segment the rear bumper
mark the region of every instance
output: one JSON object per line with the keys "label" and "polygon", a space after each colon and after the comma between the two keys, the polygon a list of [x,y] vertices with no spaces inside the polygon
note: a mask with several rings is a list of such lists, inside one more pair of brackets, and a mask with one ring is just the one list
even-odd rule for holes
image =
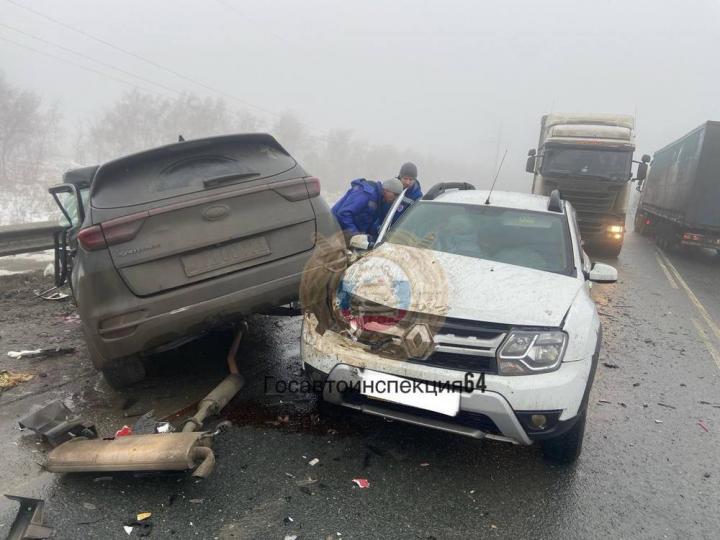
{"label": "rear bumper", "polygon": [[[297,299],[302,273],[311,251],[253,268],[151,297],[142,298],[136,297],[125,288],[118,286],[114,294],[98,297],[96,291],[83,291],[83,278],[79,280],[79,309],[86,338],[90,341],[90,349],[94,350],[93,361],[96,368],[102,369],[104,365],[127,356],[151,351],[166,344],[192,336],[233,321],[263,309],[291,302]],[[124,314],[142,312],[140,319],[101,328],[101,323]],[[87,287],[95,284],[91,278],[85,278]]]}
{"label": "rear bumper", "polygon": [[[421,365],[385,358],[342,342],[343,338],[328,331],[322,337],[309,328],[312,324],[303,324],[301,352],[305,368],[315,380],[323,382],[323,396],[329,402],[374,415],[476,438],[492,438],[523,445],[531,444],[533,440],[547,439],[561,434],[572,426],[583,411],[587,401],[587,390],[592,383],[593,359],[564,363],[558,371],[546,374],[512,377],[486,375],[486,390],[463,391],[460,398],[460,411],[454,417],[365,397],[355,392],[338,392],[338,381],[344,381],[341,389],[353,384],[356,389],[364,368],[409,379],[439,383],[464,381],[464,372]],[[543,432],[526,429],[527,421],[534,414],[550,414],[556,422]]]}

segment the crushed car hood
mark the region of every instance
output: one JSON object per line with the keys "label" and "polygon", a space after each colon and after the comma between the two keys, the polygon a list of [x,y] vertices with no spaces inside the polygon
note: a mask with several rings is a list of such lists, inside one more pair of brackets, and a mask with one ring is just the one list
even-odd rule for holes
{"label": "crushed car hood", "polygon": [[[415,310],[430,314],[462,319],[513,325],[559,327],[583,283],[573,277],[487,260],[395,244],[385,243],[349,267],[343,278],[344,286],[361,298],[396,309]],[[378,287],[376,283],[386,281],[397,284],[393,291],[409,291],[409,294],[388,294],[387,287]],[[433,299],[418,301],[417,297],[431,295]]]}

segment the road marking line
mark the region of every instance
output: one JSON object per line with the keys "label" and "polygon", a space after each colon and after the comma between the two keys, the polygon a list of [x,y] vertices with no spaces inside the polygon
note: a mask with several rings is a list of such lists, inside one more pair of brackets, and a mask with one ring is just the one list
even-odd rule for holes
{"label": "road marking line", "polygon": [[720,327],[716,324],[703,305],[696,296],[664,253],[660,249],[658,252],[668,267],[669,267],[677,281],[683,288],[691,301],[695,306],[709,327],[718,339],[720,340]]}
{"label": "road marking line", "polygon": [[666,265],[661,260],[657,253],[655,255],[657,261],[664,273],[672,288],[677,289],[679,288],[675,280],[672,276]]}
{"label": "road marking line", "polygon": [[716,364],[719,370],[720,368],[720,354],[716,348],[715,348],[702,325],[696,318],[692,317],[692,321],[696,328],[698,334],[701,340],[704,344],[715,361]]}

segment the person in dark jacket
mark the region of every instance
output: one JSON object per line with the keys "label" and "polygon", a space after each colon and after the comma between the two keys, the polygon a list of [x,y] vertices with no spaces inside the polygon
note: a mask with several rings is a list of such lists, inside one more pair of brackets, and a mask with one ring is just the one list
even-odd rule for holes
{"label": "person in dark jacket", "polygon": [[404,189],[407,190],[400,205],[393,219],[393,223],[397,220],[402,213],[417,200],[423,196],[422,188],[418,180],[418,170],[416,165],[411,162],[406,162],[401,167],[397,178],[402,182]]}
{"label": "person in dark jacket", "polygon": [[[423,193],[419,182],[417,179],[418,173],[417,166],[411,162],[406,162],[401,167],[397,179],[401,181],[403,188],[407,190],[400,205],[398,207],[392,219],[392,225],[396,222],[405,210],[411,206],[414,202],[422,197]],[[382,217],[375,226],[379,229],[392,204],[385,203],[383,206]]]}
{"label": "person in dark jacket", "polygon": [[374,240],[377,235],[378,224],[382,222],[389,206],[403,190],[402,182],[397,179],[393,178],[383,182],[360,179],[352,180],[350,189],[346,193],[332,208],[332,212],[339,224],[348,242],[352,237],[365,235],[368,242]]}

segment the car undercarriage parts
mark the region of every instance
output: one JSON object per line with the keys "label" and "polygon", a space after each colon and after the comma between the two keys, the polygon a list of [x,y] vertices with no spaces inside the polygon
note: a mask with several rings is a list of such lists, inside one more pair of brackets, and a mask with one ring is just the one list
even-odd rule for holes
{"label": "car undercarriage parts", "polygon": [[29,429],[39,435],[53,446],[57,446],[76,437],[82,437],[88,439],[97,438],[97,432],[94,424],[83,420],[75,414],[59,400],[55,400],[26,416],[19,421],[19,426],[24,429]]}
{"label": "car undercarriage parts", "polygon": [[204,479],[212,472],[215,460],[212,450],[205,445],[209,442],[205,433],[169,433],[126,436],[111,440],[79,440],[69,441],[50,452],[45,468],[51,472],[106,472],[129,471],[182,471],[196,468],[193,475]]}
{"label": "car undercarriage parts", "polygon": [[30,539],[37,540],[49,538],[53,533],[53,529],[43,525],[44,500],[6,494],[5,497],[20,503],[20,508],[7,536],[7,540],[21,540]]}
{"label": "car undercarriage parts", "polygon": [[243,324],[237,331],[227,358],[228,367],[230,374],[199,403],[197,412],[194,416],[188,419],[182,429],[185,433],[195,431],[202,427],[203,423],[207,417],[219,413],[244,385],[244,377],[238,372],[236,355],[241,340],[247,325]]}
{"label": "car undercarriage parts", "polygon": [[214,433],[199,432],[206,418],[219,412],[237,393],[244,385],[244,379],[237,369],[236,355],[246,326],[244,322],[237,331],[227,358],[230,374],[199,403],[197,413],[185,423],[182,432],[170,432],[123,436],[110,440],[74,440],[66,442],[50,452],[45,468],[51,472],[175,471],[194,470],[193,476],[205,478],[214,470],[215,456],[210,446],[213,437],[220,433],[220,428]]}

